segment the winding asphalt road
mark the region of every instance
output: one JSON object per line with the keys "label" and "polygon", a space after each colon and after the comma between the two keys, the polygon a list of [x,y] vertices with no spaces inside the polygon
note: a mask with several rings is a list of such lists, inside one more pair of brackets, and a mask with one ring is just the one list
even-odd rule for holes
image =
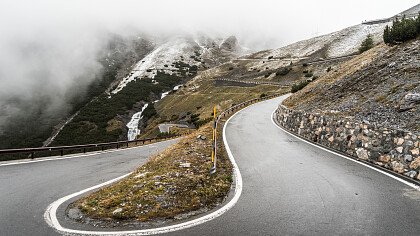
{"label": "winding asphalt road", "polygon": [[[271,114],[283,98],[278,98],[250,106],[236,114],[227,125],[226,132],[227,140],[241,172],[243,180],[242,194],[234,207],[216,219],[194,227],[170,233],[170,235],[359,235],[420,235],[420,192],[390,177],[364,166],[308,144],[286,133],[274,125],[271,119]],[[52,202],[63,196],[125,174],[144,161],[157,148],[150,146],[129,150],[83,158],[9,166],[0,166],[0,235],[55,235],[54,231],[47,226],[42,216],[46,207]],[[160,149],[170,142],[163,144],[156,144]]]}
{"label": "winding asphalt road", "polygon": [[142,164],[153,154],[165,148],[176,141],[174,140],[167,141],[129,149],[124,149],[106,153],[99,153],[95,155],[58,160],[4,166],[5,162],[0,162],[0,236],[18,235],[27,236],[36,236],[59,235],[53,229],[48,226],[44,219],[43,215],[48,205],[59,198],[129,173]]}
{"label": "winding asphalt road", "polygon": [[420,192],[394,179],[369,168],[313,146],[293,137],[276,127],[271,120],[272,113],[284,97],[259,103],[244,109],[231,119],[226,128],[226,138],[241,172],[243,180],[242,194],[235,206],[220,217],[201,225],[173,233],[173,235],[363,235],[420,235]]}

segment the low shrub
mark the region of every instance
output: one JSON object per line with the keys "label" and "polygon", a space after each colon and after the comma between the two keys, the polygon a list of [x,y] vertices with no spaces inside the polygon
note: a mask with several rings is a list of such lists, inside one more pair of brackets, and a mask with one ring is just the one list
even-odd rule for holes
{"label": "low shrub", "polygon": [[292,85],[291,92],[294,93],[302,89],[307,86],[310,82],[305,80],[306,81],[302,81],[296,84]]}
{"label": "low shrub", "polygon": [[304,75],[306,76],[304,77],[309,78],[313,76],[313,73],[311,72],[309,72]]}
{"label": "low shrub", "polygon": [[284,76],[288,74],[292,69],[289,67],[285,67],[276,72],[276,76]]}

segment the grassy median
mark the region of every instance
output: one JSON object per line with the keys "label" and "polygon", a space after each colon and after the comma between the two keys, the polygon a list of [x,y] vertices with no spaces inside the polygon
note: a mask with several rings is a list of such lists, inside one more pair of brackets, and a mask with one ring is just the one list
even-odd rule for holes
{"label": "grassy median", "polygon": [[217,174],[209,175],[209,169],[211,165],[211,143],[212,129],[211,124],[207,124],[194,133],[187,136],[161,153],[153,157],[145,164],[128,177],[115,184],[101,189],[80,199],[73,205],[79,208],[85,216],[95,219],[112,220],[135,220],[143,222],[160,219],[175,219],[186,213],[200,212],[213,208],[222,202],[230,190],[232,179],[232,166],[226,155],[224,150],[219,150]]}

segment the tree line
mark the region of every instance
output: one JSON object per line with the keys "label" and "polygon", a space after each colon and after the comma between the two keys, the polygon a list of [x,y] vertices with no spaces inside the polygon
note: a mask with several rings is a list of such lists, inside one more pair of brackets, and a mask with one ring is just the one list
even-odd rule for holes
{"label": "tree line", "polygon": [[394,19],[393,22],[392,26],[386,26],[384,30],[383,38],[385,43],[390,45],[394,45],[400,43],[405,42],[409,40],[417,38],[420,34],[420,12],[418,17],[412,18],[406,18],[405,16],[401,19]]}

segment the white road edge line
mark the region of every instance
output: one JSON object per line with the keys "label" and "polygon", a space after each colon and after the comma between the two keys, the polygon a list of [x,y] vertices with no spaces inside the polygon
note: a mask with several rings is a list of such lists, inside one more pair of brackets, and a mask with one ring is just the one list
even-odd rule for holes
{"label": "white road edge line", "polygon": [[229,122],[239,111],[227,120],[223,128],[223,141],[230,160],[233,166],[233,171],[235,182],[235,190],[233,198],[225,205],[216,211],[193,220],[169,226],[142,230],[118,231],[89,231],[69,229],[61,226],[56,216],[59,206],[70,199],[77,196],[98,188],[108,185],[124,178],[131,174],[131,173],[124,175],[106,182],[80,191],[61,198],[49,205],[44,214],[44,218],[48,225],[60,233],[75,235],[110,235],[118,236],[127,235],[148,235],[166,233],[181,230],[205,223],[220,216],[229,210],[237,203],[242,192],[243,183],[242,182],[242,177],[229,146],[226,137],[226,127]]}
{"label": "white road edge line", "polygon": [[323,150],[341,157],[369,168],[380,173],[392,178],[404,184],[405,184],[414,189],[420,191],[420,186],[417,185],[409,182],[396,176],[369,165],[346,156],[335,152],[310,142],[298,136],[287,130],[286,130],[277,124],[274,120],[275,113],[277,109],[277,107],[273,112],[271,116],[271,120],[273,124],[281,130],[298,139],[304,142]]}
{"label": "white road edge line", "polygon": [[[53,161],[62,160],[75,158],[92,156],[106,153],[110,153],[128,150],[144,147],[149,146],[155,145],[162,142],[167,142],[172,141],[170,140],[166,140],[164,141],[158,142],[139,146],[127,148],[115,149],[100,151],[93,152],[84,154],[78,154],[61,157],[56,157],[37,159],[25,161],[18,161],[5,163],[1,164],[0,162],[0,167],[4,166],[19,165],[24,164],[39,163],[37,162]],[[172,140],[176,140],[177,139],[172,139]]]}

